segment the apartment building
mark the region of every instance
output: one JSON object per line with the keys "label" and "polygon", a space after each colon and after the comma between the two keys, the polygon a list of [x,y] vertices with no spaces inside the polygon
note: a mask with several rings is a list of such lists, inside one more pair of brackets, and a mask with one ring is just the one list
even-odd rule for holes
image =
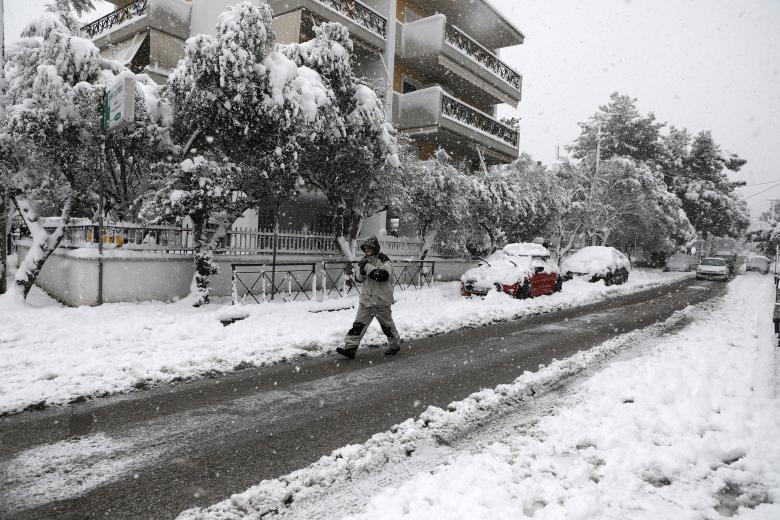
{"label": "apartment building", "polygon": [[[519,131],[496,118],[496,105],[504,103],[516,107],[522,95],[522,76],[499,57],[500,49],[523,43],[524,35],[486,0],[267,0],[274,12],[274,29],[279,43],[303,42],[314,37],[313,27],[324,21],[337,21],[348,28],[355,44],[353,69],[384,95],[388,118],[396,128],[409,134],[417,144],[422,158],[428,158],[439,146],[474,170],[486,165],[510,162],[519,156]],[[183,54],[184,41],[192,34],[214,34],[217,15],[238,0],[112,0],[117,10],[83,27],[104,56],[121,62],[136,72],[145,71],[159,82],[164,82]]]}

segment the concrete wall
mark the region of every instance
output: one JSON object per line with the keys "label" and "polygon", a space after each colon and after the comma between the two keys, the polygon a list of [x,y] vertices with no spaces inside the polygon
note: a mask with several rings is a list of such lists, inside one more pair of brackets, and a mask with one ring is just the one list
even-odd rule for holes
{"label": "concrete wall", "polygon": [[[122,256],[112,256],[113,251],[107,249],[104,261],[104,275],[103,296],[104,302],[124,302],[158,300],[163,301],[173,301],[188,295],[193,272],[192,258],[186,255],[162,255],[143,253],[134,254],[129,258],[124,250]],[[61,249],[56,251],[49,257],[37,279],[36,284],[57,300],[69,306],[93,305],[97,304],[98,288],[98,263],[95,257],[81,255],[82,250]],[[23,244],[19,244],[18,251],[20,259],[26,254],[28,248]]]}
{"label": "concrete wall", "polygon": [[[193,273],[192,258],[186,255],[120,251],[108,249],[105,253],[103,298],[105,303],[151,301],[174,301],[188,295]],[[98,288],[98,263],[93,251],[82,249],[59,249],[49,257],[37,279],[36,284],[58,301],[70,306],[93,305],[97,304]],[[338,282],[344,264],[338,257],[324,258],[320,256],[293,255],[279,255],[278,263],[299,263],[293,267],[277,266],[276,283],[286,288],[288,281],[283,279],[287,270],[296,270],[293,276],[308,289],[312,286],[305,263],[316,262],[317,288],[322,289],[324,278],[322,260],[334,262],[327,267],[328,287]],[[246,268],[247,273],[241,277],[250,288],[262,270],[270,277],[271,259],[266,256],[250,255],[218,256],[220,273],[212,278],[212,295],[217,296],[229,296],[232,291],[232,263],[266,263],[264,267]],[[477,263],[458,259],[441,259],[430,258],[435,261],[435,281],[455,281],[468,269]],[[20,258],[26,254],[28,247],[19,243],[18,250]],[[243,295],[247,291],[238,283],[238,295]],[[290,281],[293,290],[297,287],[296,282]],[[261,283],[255,286],[256,292],[262,287]],[[270,293],[269,280],[266,291]]]}

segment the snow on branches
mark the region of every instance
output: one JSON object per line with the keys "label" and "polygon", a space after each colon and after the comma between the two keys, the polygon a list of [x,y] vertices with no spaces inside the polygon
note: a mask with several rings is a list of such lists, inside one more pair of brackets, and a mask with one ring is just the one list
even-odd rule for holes
{"label": "snow on branches", "polygon": [[[47,12],[23,31],[21,40],[9,50],[7,63],[3,72],[6,89],[2,99],[6,110],[0,123],[0,132],[19,159],[15,171],[5,173],[5,182],[15,194],[13,198],[17,208],[32,234],[31,249],[17,270],[16,286],[20,295],[26,296],[43,264],[62,239],[64,229],[72,215],[92,217],[96,210],[99,176],[105,172],[109,207],[121,208],[123,218],[144,184],[144,167],[155,154],[166,151],[165,109],[160,103],[155,84],[147,77],[139,74],[136,96],[136,122],[108,141],[102,127],[102,106],[106,86],[118,74],[133,74],[118,65],[101,59],[98,50],[91,41],[77,36],[53,13]],[[52,232],[43,226],[39,217],[41,211],[60,215],[59,224]]]}
{"label": "snow on branches", "polygon": [[324,23],[315,27],[315,39],[304,43],[279,46],[279,51],[298,65],[316,71],[331,93],[331,102],[321,108],[322,125],[318,132],[311,134],[301,165],[301,173],[309,184],[325,195],[341,223],[342,245],[348,258],[354,253],[355,239],[362,219],[387,205],[399,164],[396,140],[391,126],[386,123],[382,102],[373,90],[360,82],[353,72],[349,61],[353,45],[346,28],[336,23]]}

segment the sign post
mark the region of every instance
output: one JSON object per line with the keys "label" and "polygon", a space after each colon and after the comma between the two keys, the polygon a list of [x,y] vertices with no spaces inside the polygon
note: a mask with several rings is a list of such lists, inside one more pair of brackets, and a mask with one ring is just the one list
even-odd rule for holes
{"label": "sign post", "polygon": [[[102,103],[102,126],[105,133],[102,149],[101,157],[105,162],[105,167],[110,167],[107,158],[107,143],[109,134],[120,130],[134,121],[136,81],[133,75],[120,75],[115,81],[106,88]],[[105,189],[103,165],[99,165],[98,169],[99,179],[98,237],[98,290],[97,305],[103,305],[103,250]]]}

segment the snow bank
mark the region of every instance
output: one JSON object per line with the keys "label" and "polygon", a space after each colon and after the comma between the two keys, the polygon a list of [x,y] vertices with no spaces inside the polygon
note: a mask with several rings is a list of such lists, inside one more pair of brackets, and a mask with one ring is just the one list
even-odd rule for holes
{"label": "snow bank", "polygon": [[[775,299],[772,284],[764,277],[743,277],[732,283],[731,291],[713,312],[692,307],[661,324],[619,337],[533,373],[526,372],[513,383],[477,393],[442,410],[431,406],[416,420],[410,419],[360,445],[346,445],[306,468],[260,484],[211,507],[184,511],[179,520],[270,518],[284,514],[287,505],[332,492],[333,486],[348,487],[378,468],[415,456],[415,451],[446,443],[451,434],[479,424],[527,399],[535,393],[585,369],[647,337],[655,336],[690,313],[701,319],[637,357],[613,363],[586,382],[561,410],[543,418],[529,431],[497,434],[501,439],[487,446],[477,446],[436,468],[420,468],[420,473],[396,488],[387,488],[371,498],[363,512],[348,519],[446,519],[602,519],[713,518],[722,516],[773,519],[780,516],[780,445],[774,442],[780,432],[780,405],[776,391],[777,362],[769,312]],[[355,493],[364,492],[357,483]]]}
{"label": "snow bank", "polygon": [[517,518],[551,519],[568,518],[631,519],[735,517],[773,519],[780,518],[780,446],[776,441],[780,432],[780,402],[777,397],[777,356],[772,333],[771,310],[775,298],[771,282],[759,277],[741,277],[732,284],[731,291],[720,308],[640,357],[614,364],[591,378],[566,407],[540,421],[532,430],[479,448],[476,453],[459,455],[447,465],[420,473],[396,489],[386,489],[371,499],[364,513],[349,518],[374,520],[440,518],[496,519]]}
{"label": "snow bank", "polygon": [[[304,302],[242,306],[248,317],[227,327],[222,326],[223,311],[215,305],[194,309],[185,303],[137,303],[106,304],[101,307],[64,308],[56,305],[19,308],[9,304],[0,323],[0,413],[19,411],[30,405],[44,401],[49,405],[66,403],[74,398],[124,392],[153,383],[191,378],[214,371],[232,371],[237,366],[260,365],[302,356],[327,355],[341,343],[354,318],[355,308],[318,312],[333,309],[333,299],[323,302]],[[417,291],[396,291],[397,302],[393,307],[394,317],[403,337],[407,340],[508,319],[573,307],[675,281],[691,275],[639,270],[627,284],[611,287],[574,280],[565,284],[562,292],[529,300],[516,300],[499,293],[485,299],[460,297],[458,283],[437,284],[434,288]],[[364,344],[383,345],[385,339],[378,325],[374,322],[365,336]],[[341,307],[357,304],[355,297],[337,301]]]}

